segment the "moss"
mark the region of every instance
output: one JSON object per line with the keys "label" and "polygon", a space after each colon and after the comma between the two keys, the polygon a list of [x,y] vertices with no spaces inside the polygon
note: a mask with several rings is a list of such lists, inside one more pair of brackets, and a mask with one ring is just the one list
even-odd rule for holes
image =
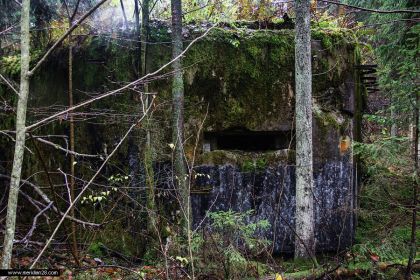
{"label": "moss", "polygon": [[[210,131],[241,127],[253,130],[280,130],[293,122],[294,104],[293,80],[294,66],[294,30],[259,30],[215,28],[205,37],[188,50],[182,64],[188,72],[188,80],[185,84],[185,129],[189,139],[194,139],[198,124],[202,122],[208,112],[203,130]],[[135,62],[138,54],[133,47],[135,43],[127,41],[116,41],[101,37],[91,37],[75,49],[75,65],[74,80],[78,85],[77,90],[88,92],[108,91],[120,86],[119,82],[132,81],[135,77]],[[338,54],[351,38],[346,38],[347,32],[335,30],[322,30],[312,29],[317,38],[330,41],[334,45],[328,54],[317,59],[320,66],[316,71],[328,73],[314,79],[314,93],[322,92],[332,86],[337,88],[343,78],[335,71],[328,71],[336,65],[345,65]],[[172,69],[168,66],[160,79],[151,82],[149,90],[157,93],[155,114],[159,119],[159,126],[153,134],[157,147],[157,160],[167,154],[167,145],[170,141],[170,129],[162,130],[161,127],[170,127],[170,119],[171,79],[164,76]],[[148,66],[151,72],[168,62],[171,56],[169,26],[159,26],[151,30],[152,41],[161,43],[150,45]],[[37,105],[54,104],[67,105],[65,75],[65,67],[61,66],[56,74],[48,72],[48,76],[55,76],[63,73],[60,81],[54,81],[61,86],[49,91],[44,89],[51,86],[50,81],[56,78],[44,78],[37,80],[36,84],[46,84],[43,88],[38,86],[35,91],[54,93],[36,99]],[[138,113],[138,107],[133,99],[134,94],[125,93],[114,97],[109,97],[91,105],[90,109],[103,108],[118,111],[123,111],[133,115]],[[103,142],[112,143],[110,139],[118,134],[125,127],[111,128],[105,127],[93,136],[83,135],[87,126],[81,125],[79,139],[85,143],[81,149],[89,153],[89,147],[95,146],[95,138],[107,134]],[[329,126],[338,127],[332,117],[325,116]],[[85,99],[86,95],[75,93],[76,102]],[[279,158],[267,156],[267,165]],[[185,44],[200,32],[192,32]],[[60,49],[53,53],[65,54],[65,49]],[[338,93],[334,92],[329,95],[335,100]],[[214,155],[213,161],[222,162]],[[237,163],[231,157],[228,162]],[[121,43],[127,48],[122,51]],[[103,148],[96,146],[96,151]]]}
{"label": "moss", "polygon": [[[294,30],[256,30],[215,28],[207,36],[196,43],[186,54],[183,63],[187,70],[194,68],[188,75],[188,82],[185,87],[185,112],[187,117],[197,120],[203,119],[209,104],[209,111],[205,129],[212,130],[219,130],[237,126],[252,129],[278,129],[278,125],[292,122],[293,109],[288,105],[293,103],[293,93],[294,51]],[[117,45],[111,41],[99,38],[94,38],[84,43],[83,48],[87,48],[89,60],[105,60],[107,69],[114,69],[111,74],[110,80],[127,81],[135,79],[133,68],[126,65],[135,65],[136,51],[121,52],[120,41]],[[163,25],[151,29],[151,41],[163,43],[153,45],[149,49],[149,68],[152,72],[170,59],[170,46],[164,43],[170,41],[170,35],[168,26]],[[88,89],[107,83],[103,74],[103,68],[91,63],[82,63],[84,83]],[[159,93],[159,99],[155,102],[164,102],[170,98],[170,80],[161,80],[151,83],[150,89]],[[319,29],[314,29],[315,37],[334,43],[339,41],[347,36],[345,31],[327,31]],[[318,78],[314,86],[314,91],[319,91],[336,84],[342,79],[336,76]],[[317,71],[326,72],[331,66],[328,58],[322,58],[320,62],[321,66]],[[190,30],[192,38],[200,32]]]}
{"label": "moss", "polygon": [[268,164],[266,159],[264,158],[259,158],[255,159],[248,159],[242,162],[241,163],[241,170],[244,172],[260,171],[264,170],[267,166]]}
{"label": "moss", "polygon": [[20,55],[12,55],[10,56],[6,56],[2,57],[0,61],[2,70],[3,73],[11,76],[15,76],[19,74],[20,70]]}
{"label": "moss", "polygon": [[[20,54],[14,54],[16,55],[2,56],[0,60],[0,65],[1,73],[12,76],[13,77],[18,77],[20,73],[20,68],[21,58]],[[34,66],[34,63],[37,62],[41,55],[41,51],[36,49],[31,51],[30,56],[30,67]]]}
{"label": "moss", "polygon": [[228,151],[216,150],[217,151],[208,152],[201,155],[198,161],[202,164],[218,165],[225,164],[229,164],[236,165],[238,162],[237,156],[236,154]]}
{"label": "moss", "polygon": [[240,167],[242,171],[246,172],[258,170],[262,170],[268,167],[277,165],[283,163],[293,163],[295,159],[295,155],[294,150],[284,150],[274,151],[263,153],[246,152],[240,151],[234,151],[217,150],[205,153],[200,156],[197,162],[198,164],[219,165],[229,164],[234,165]]}
{"label": "moss", "polygon": [[[195,98],[209,102],[209,117],[206,123],[214,129],[224,129],[237,126],[255,129],[265,123],[281,123],[287,116],[278,107],[274,109],[273,104],[283,104],[288,95],[288,89],[276,85],[279,81],[289,79],[289,75],[293,70],[293,32],[287,31],[236,31],[220,29],[214,29],[207,38],[193,47],[188,53],[184,61],[185,67],[199,63],[199,67],[191,86],[186,86],[186,99]],[[197,106],[190,108],[186,107],[186,114],[199,117],[203,115],[203,111],[197,110]],[[194,92],[194,96],[190,96],[188,92]],[[229,63],[219,63],[222,61],[229,61]]]}
{"label": "moss", "polygon": [[319,126],[323,131],[324,133],[322,134],[326,134],[328,128],[332,128],[340,131],[340,132],[344,129],[346,129],[349,123],[348,119],[344,118],[341,114],[334,111],[325,111],[320,107],[318,103],[315,103],[313,109],[313,115],[316,119]]}
{"label": "moss", "polygon": [[323,47],[329,51],[333,51],[333,50],[337,49],[337,46],[350,44],[354,44],[354,34],[351,30],[342,28],[330,28],[314,27],[311,34],[313,39],[321,41]]}
{"label": "moss", "polygon": [[257,58],[262,55],[262,49],[254,45],[249,45],[251,46],[247,46],[247,50],[253,58]]}

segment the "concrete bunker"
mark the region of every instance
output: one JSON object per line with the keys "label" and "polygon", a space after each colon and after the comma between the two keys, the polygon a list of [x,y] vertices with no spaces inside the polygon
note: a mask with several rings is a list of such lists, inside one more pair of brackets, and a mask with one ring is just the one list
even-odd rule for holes
{"label": "concrete bunker", "polygon": [[[258,234],[272,241],[274,253],[292,252],[294,244],[295,178],[293,130],[294,114],[294,30],[242,30],[221,28],[214,30],[204,39],[189,49],[183,61],[185,68],[185,138],[194,140],[184,146],[188,157],[193,148],[200,123],[205,119],[198,145],[195,172],[208,175],[197,178],[191,193],[194,229],[201,224],[208,211],[240,211],[255,210],[249,221],[267,219],[271,225],[269,229]],[[356,170],[351,150],[340,152],[341,139],[357,140],[360,127],[360,82],[355,66],[359,64],[356,51],[350,35],[338,31],[324,32],[313,29],[313,71],[314,75],[313,92],[313,125],[315,201],[316,247],[318,251],[336,251],[351,244],[353,239],[356,198]],[[137,53],[121,52],[120,47],[96,36],[85,44],[75,56],[75,78],[81,91],[99,92],[104,88],[117,86],[109,80],[133,81],[131,70],[123,65],[130,65]],[[150,92],[156,92],[156,126],[152,130],[152,140],[161,144],[155,148],[156,163],[170,161],[168,144],[171,140],[169,104],[171,99],[171,83],[164,79],[150,82],[149,87]],[[45,67],[43,74],[33,81],[31,107],[42,107],[58,104],[67,105],[65,68],[53,64],[54,67]],[[101,153],[105,144],[111,147],[125,130],[127,125],[125,117],[94,126],[83,123],[78,124],[78,139],[83,142],[81,152],[88,154]],[[150,71],[156,70],[171,58],[170,48],[162,44],[151,44],[148,50]],[[127,174],[141,175],[139,152],[126,148],[127,154],[121,153],[116,161]],[[127,104],[137,104],[127,94],[98,102],[95,106],[116,110],[127,109]],[[159,27],[151,34],[151,41],[168,41],[169,34],[164,27]],[[162,185],[169,185],[170,171],[169,167],[167,172],[162,172]],[[203,33],[192,27],[189,32],[192,37]],[[65,158],[60,155],[54,157],[55,163],[64,162]],[[83,100],[87,97],[77,91],[75,99]],[[113,72],[110,77],[105,74],[109,68],[119,70]],[[59,127],[47,134],[59,134]],[[103,61],[103,63],[92,63],[88,61]],[[133,116],[139,113],[132,109]]]}

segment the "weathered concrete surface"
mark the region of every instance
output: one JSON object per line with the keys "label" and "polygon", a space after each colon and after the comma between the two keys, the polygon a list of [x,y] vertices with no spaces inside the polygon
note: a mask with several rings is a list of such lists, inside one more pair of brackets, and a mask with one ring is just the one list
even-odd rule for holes
{"label": "weathered concrete surface", "polygon": [[[254,221],[265,219],[269,221],[271,226],[268,230],[259,233],[262,237],[272,240],[273,253],[293,253],[294,240],[295,184],[294,165],[280,165],[269,167],[263,171],[251,172],[242,172],[239,168],[232,165],[223,165],[215,166],[203,165],[196,168],[196,172],[210,176],[199,176],[196,182],[196,189],[212,187],[212,190],[207,193],[192,194],[191,200],[195,227],[204,219],[207,210],[214,211],[226,211],[230,209],[239,212],[243,212],[251,209],[255,211],[249,220]],[[351,177],[353,164],[349,161],[332,161],[320,166],[314,173],[315,193],[316,247],[317,251],[335,251],[351,244],[354,230],[352,208],[353,210],[353,187]]]}

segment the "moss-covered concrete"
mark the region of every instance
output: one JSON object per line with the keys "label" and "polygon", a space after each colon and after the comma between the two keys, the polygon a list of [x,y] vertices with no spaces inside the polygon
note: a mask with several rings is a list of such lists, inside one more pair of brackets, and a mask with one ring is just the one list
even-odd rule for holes
{"label": "moss-covered concrete", "polygon": [[276,166],[280,164],[292,164],[295,160],[295,154],[294,150],[282,150],[262,153],[258,153],[238,151],[215,150],[210,152],[204,153],[198,157],[197,164],[202,165],[217,165],[230,164],[240,166],[242,171],[248,171],[259,170],[264,169],[270,166]]}
{"label": "moss-covered concrete", "polygon": [[[196,154],[196,164],[210,165],[229,164],[235,165],[243,172],[251,172],[282,164],[293,164],[294,157],[293,147],[289,150],[254,153],[218,150],[207,153],[201,152],[203,131],[219,131],[238,127],[251,130],[272,131],[293,131],[294,99],[294,30],[258,30],[227,28],[215,28],[208,36],[195,44],[186,54],[183,61],[185,89],[185,130],[187,142],[185,148],[189,160]],[[314,140],[315,164],[342,158],[339,149],[340,137],[352,136],[353,120],[360,110],[360,91],[357,87],[354,65],[358,63],[351,32],[343,30],[325,30],[313,28],[313,57],[314,122]],[[74,81],[75,103],[80,102],[121,86],[137,77],[138,52],[135,42],[128,40],[118,40],[107,37],[95,36],[81,39],[74,49]],[[131,123],[138,119],[142,109],[139,95],[136,91],[128,90],[82,108],[76,118],[76,150],[81,153],[105,155],[110,152]],[[46,63],[33,77],[31,86],[29,124],[67,106],[67,48],[63,47],[55,51]],[[171,160],[170,138],[171,134],[171,84],[169,67],[150,80],[149,92],[157,93],[153,110],[153,120],[150,126],[155,160]],[[148,70],[153,71],[169,61],[171,56],[170,34],[166,25],[153,29],[148,54]],[[106,184],[108,177],[116,172],[129,174],[128,147],[125,143],[110,162],[109,166],[98,182]],[[59,167],[64,171],[69,168],[66,155],[51,147],[41,145],[48,166],[54,171]],[[37,135],[66,135],[68,131],[67,116],[37,130]],[[83,178],[89,178],[102,160],[80,158],[75,172]],[[13,78],[19,70],[18,56],[11,56],[0,60],[1,72]],[[27,152],[26,175],[42,171],[38,157]],[[12,92],[0,84],[0,96],[12,104],[16,101]],[[0,151],[7,159],[11,159],[13,142],[8,139]],[[13,129],[13,112],[9,112],[7,118],[2,118],[0,128]],[[133,134],[134,140],[140,144],[144,136],[144,127],[140,124]],[[185,45],[203,31],[190,28],[185,39]],[[52,179],[58,186],[64,182],[61,174],[53,174]],[[32,178],[44,186],[46,181],[41,174]],[[60,138],[53,140],[65,147],[66,141]],[[126,39],[134,38],[126,34],[119,34]],[[9,166],[3,165],[0,169],[9,170]],[[351,87],[355,87],[356,94],[351,93]]]}
{"label": "moss-covered concrete", "polygon": [[[276,30],[257,30],[224,26],[212,30],[209,35],[196,43],[186,54],[183,61],[185,85],[185,125],[187,154],[191,158],[196,140],[202,136],[198,132],[203,120],[205,125],[200,131],[218,131],[238,127],[251,130],[293,130],[294,98],[294,31],[290,29]],[[351,31],[335,28],[322,28],[315,24],[312,31],[313,41],[313,96],[317,107],[315,111],[316,129],[320,131],[318,147],[332,146],[326,142],[328,131],[338,131],[337,135],[343,136],[353,115],[360,111],[360,98],[351,100],[360,95],[360,90],[354,83],[356,76],[354,67],[358,60],[357,51]],[[132,34],[116,34],[121,38],[130,40],[119,40],[105,36],[75,37],[74,71],[75,95],[76,103],[102,92],[114,89],[137,77],[138,50]],[[130,90],[92,104],[82,110],[91,114],[104,109],[120,115],[96,117],[95,134],[90,123],[78,123],[77,137],[83,145],[79,147],[82,153],[102,153],[104,143],[111,147],[125,128],[121,123],[133,121],[140,112],[141,104],[138,93]],[[31,107],[63,106],[67,105],[66,64],[67,47],[57,49],[32,80],[31,93]],[[169,76],[162,76],[150,82],[149,90],[156,93],[154,113],[155,121],[151,128],[157,159],[170,158],[170,103],[171,85]],[[169,25],[158,23],[151,30],[151,43],[148,50],[148,70],[153,71],[169,61],[171,56]],[[19,55],[11,55],[1,58],[1,72],[12,77],[19,71]],[[204,31],[202,27],[186,27],[185,45]],[[61,122],[55,122],[44,133],[56,132],[65,133]],[[29,122],[45,115],[45,114],[29,114]],[[44,51],[34,49],[33,60]],[[11,103],[15,102],[7,90],[2,96],[7,95]],[[170,71],[169,67],[159,74],[164,75]]]}

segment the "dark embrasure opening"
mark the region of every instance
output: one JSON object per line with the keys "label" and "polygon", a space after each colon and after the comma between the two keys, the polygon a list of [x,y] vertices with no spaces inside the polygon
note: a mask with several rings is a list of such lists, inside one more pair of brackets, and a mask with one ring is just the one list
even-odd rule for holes
{"label": "dark embrasure opening", "polygon": [[292,135],[291,131],[252,131],[244,129],[234,129],[218,132],[204,132],[204,152],[216,150],[235,150],[259,152],[292,148],[291,143]]}

